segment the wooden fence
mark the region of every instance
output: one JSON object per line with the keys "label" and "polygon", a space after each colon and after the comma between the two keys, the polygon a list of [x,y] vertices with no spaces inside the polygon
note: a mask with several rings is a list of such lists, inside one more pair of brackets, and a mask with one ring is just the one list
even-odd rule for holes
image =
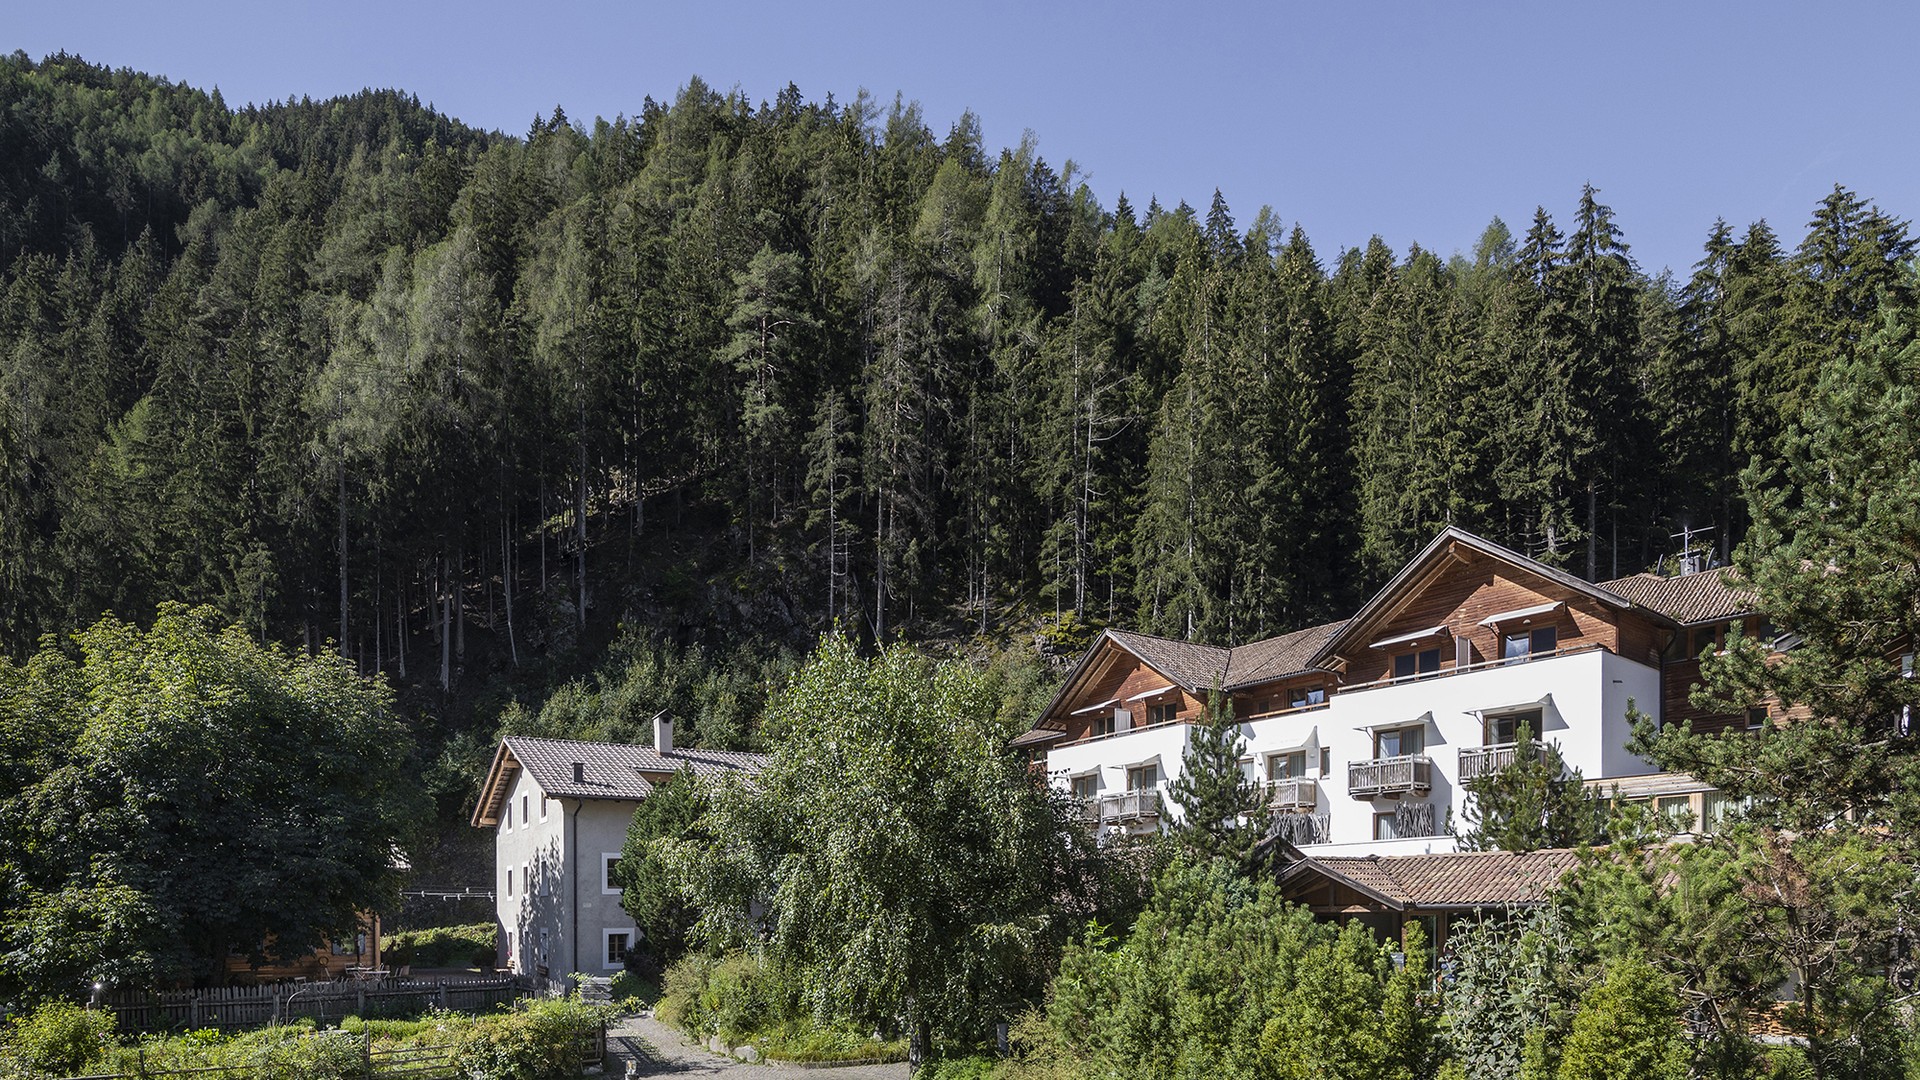
{"label": "wooden fence", "polygon": [[350,1016],[391,1016],[415,1014],[434,1008],[481,1012],[537,993],[533,982],[506,976],[489,978],[284,983],[168,992],[116,994],[102,1004],[113,1011],[121,1033],[161,1032],[208,1028],[225,1030],[257,1027],[307,1018],[323,1024]]}

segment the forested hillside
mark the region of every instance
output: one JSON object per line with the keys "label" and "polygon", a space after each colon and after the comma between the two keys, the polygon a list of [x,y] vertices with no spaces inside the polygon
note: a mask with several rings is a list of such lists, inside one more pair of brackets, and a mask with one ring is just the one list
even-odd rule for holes
{"label": "forested hillside", "polygon": [[1703,257],[1684,281],[1646,275],[1597,190],[1540,193],[1571,212],[1537,211],[1518,234],[1496,219],[1471,252],[1450,256],[1341,236],[1319,251],[1278,212],[1099,203],[1069,165],[1050,166],[1033,143],[990,151],[971,115],[938,135],[913,105],[806,100],[796,88],[761,106],[693,82],[670,104],[644,103],[636,117],[576,123],[557,110],[519,138],[474,131],[393,91],[231,110],[215,94],[62,56],[35,63],[17,52],[0,69],[0,649],[16,656],[107,611],[146,620],[162,600],[211,601],[262,638],[342,652],[436,706],[522,671],[579,670],[621,623],[680,645],[802,644],[838,619],[870,639],[1029,632],[1038,621],[1108,622],[1206,641],[1249,639],[1343,614],[1446,522],[1594,578],[1654,565],[1683,523],[1740,536],[1739,472],[1791,424],[1809,386],[1914,290],[1907,226],[1841,187],[1790,228],[1703,222]]}

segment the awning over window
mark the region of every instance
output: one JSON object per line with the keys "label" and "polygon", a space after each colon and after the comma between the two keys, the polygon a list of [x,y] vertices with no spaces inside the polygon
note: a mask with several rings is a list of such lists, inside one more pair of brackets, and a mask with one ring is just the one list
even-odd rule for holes
{"label": "awning over window", "polygon": [[1447,634],[1448,628],[1445,623],[1436,626],[1388,638],[1372,643],[1371,648],[1384,648],[1413,642],[1432,637],[1437,637]]}
{"label": "awning over window", "polygon": [[1549,692],[1537,699],[1503,704],[1484,708],[1464,710],[1470,714],[1484,718],[1491,716],[1495,717],[1510,713],[1530,711],[1538,709],[1544,710],[1553,706],[1553,695]]}
{"label": "awning over window", "polygon": [[1177,688],[1173,684],[1135,694],[1125,699],[1128,703],[1135,702],[1159,696],[1173,691]]}
{"label": "awning over window", "polygon": [[1353,730],[1369,734],[1381,731],[1400,729],[1432,724],[1433,720],[1433,714],[1430,710],[1414,717],[1380,722],[1372,724],[1356,726]]}
{"label": "awning over window", "polygon": [[1092,705],[1087,706],[1071,711],[1069,715],[1080,715],[1099,711],[1110,708],[1120,703],[1120,699],[1114,698]]}
{"label": "awning over window", "polygon": [[1493,626],[1498,624],[1546,614],[1564,607],[1564,602],[1556,601],[1497,613],[1480,620],[1479,626]]}

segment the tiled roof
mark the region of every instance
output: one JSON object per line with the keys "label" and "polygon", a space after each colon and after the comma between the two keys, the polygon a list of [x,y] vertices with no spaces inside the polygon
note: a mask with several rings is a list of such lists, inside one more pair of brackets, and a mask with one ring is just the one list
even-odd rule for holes
{"label": "tiled roof", "polygon": [[1726,619],[1754,612],[1757,608],[1757,598],[1751,590],[1727,584],[1720,569],[1711,569],[1691,574],[1669,577],[1641,573],[1600,584],[1603,588],[1684,625]]}
{"label": "tiled roof", "polygon": [[1116,630],[1106,631],[1115,642],[1188,690],[1205,691],[1220,683],[1226,689],[1234,689],[1308,670],[1310,659],[1345,622],[1334,622],[1228,648]]}
{"label": "tiled roof", "polygon": [[1311,667],[1309,662],[1325,643],[1346,624],[1342,620],[1231,648],[1226,673],[1226,689],[1231,690],[1298,673]]}
{"label": "tiled roof", "polygon": [[1010,740],[1007,746],[1017,749],[1043,744],[1064,738],[1067,733],[1063,730],[1040,727],[1036,727]]}
{"label": "tiled roof", "polygon": [[1188,689],[1210,689],[1228,668],[1230,652],[1227,648],[1109,629],[1106,633],[1118,644],[1154,668]]}
{"label": "tiled roof", "polygon": [[1578,855],[1570,849],[1548,849],[1531,852],[1463,852],[1427,855],[1308,857],[1287,868],[1281,879],[1289,883],[1316,873],[1348,884],[1379,897],[1396,908],[1465,908],[1528,904],[1540,902],[1578,862]]}
{"label": "tiled roof", "polygon": [[[676,748],[663,754],[644,746],[512,736],[504,740],[507,750],[549,797],[612,799],[644,799],[652,792],[652,784],[644,774],[662,775],[689,768],[696,776],[709,777],[739,771],[758,772],[768,757],[757,753]],[[583,783],[574,783],[574,763],[583,764]]]}

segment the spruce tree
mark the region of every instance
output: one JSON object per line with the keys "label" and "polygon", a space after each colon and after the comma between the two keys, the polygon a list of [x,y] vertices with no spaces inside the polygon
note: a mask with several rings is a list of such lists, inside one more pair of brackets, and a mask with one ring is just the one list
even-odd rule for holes
{"label": "spruce tree", "polygon": [[1202,857],[1242,857],[1261,832],[1257,816],[1260,806],[1258,788],[1240,766],[1246,744],[1229,698],[1217,686],[1209,696],[1205,722],[1192,727],[1182,758],[1182,773],[1170,786],[1172,797],[1183,813],[1178,835],[1188,848]]}

